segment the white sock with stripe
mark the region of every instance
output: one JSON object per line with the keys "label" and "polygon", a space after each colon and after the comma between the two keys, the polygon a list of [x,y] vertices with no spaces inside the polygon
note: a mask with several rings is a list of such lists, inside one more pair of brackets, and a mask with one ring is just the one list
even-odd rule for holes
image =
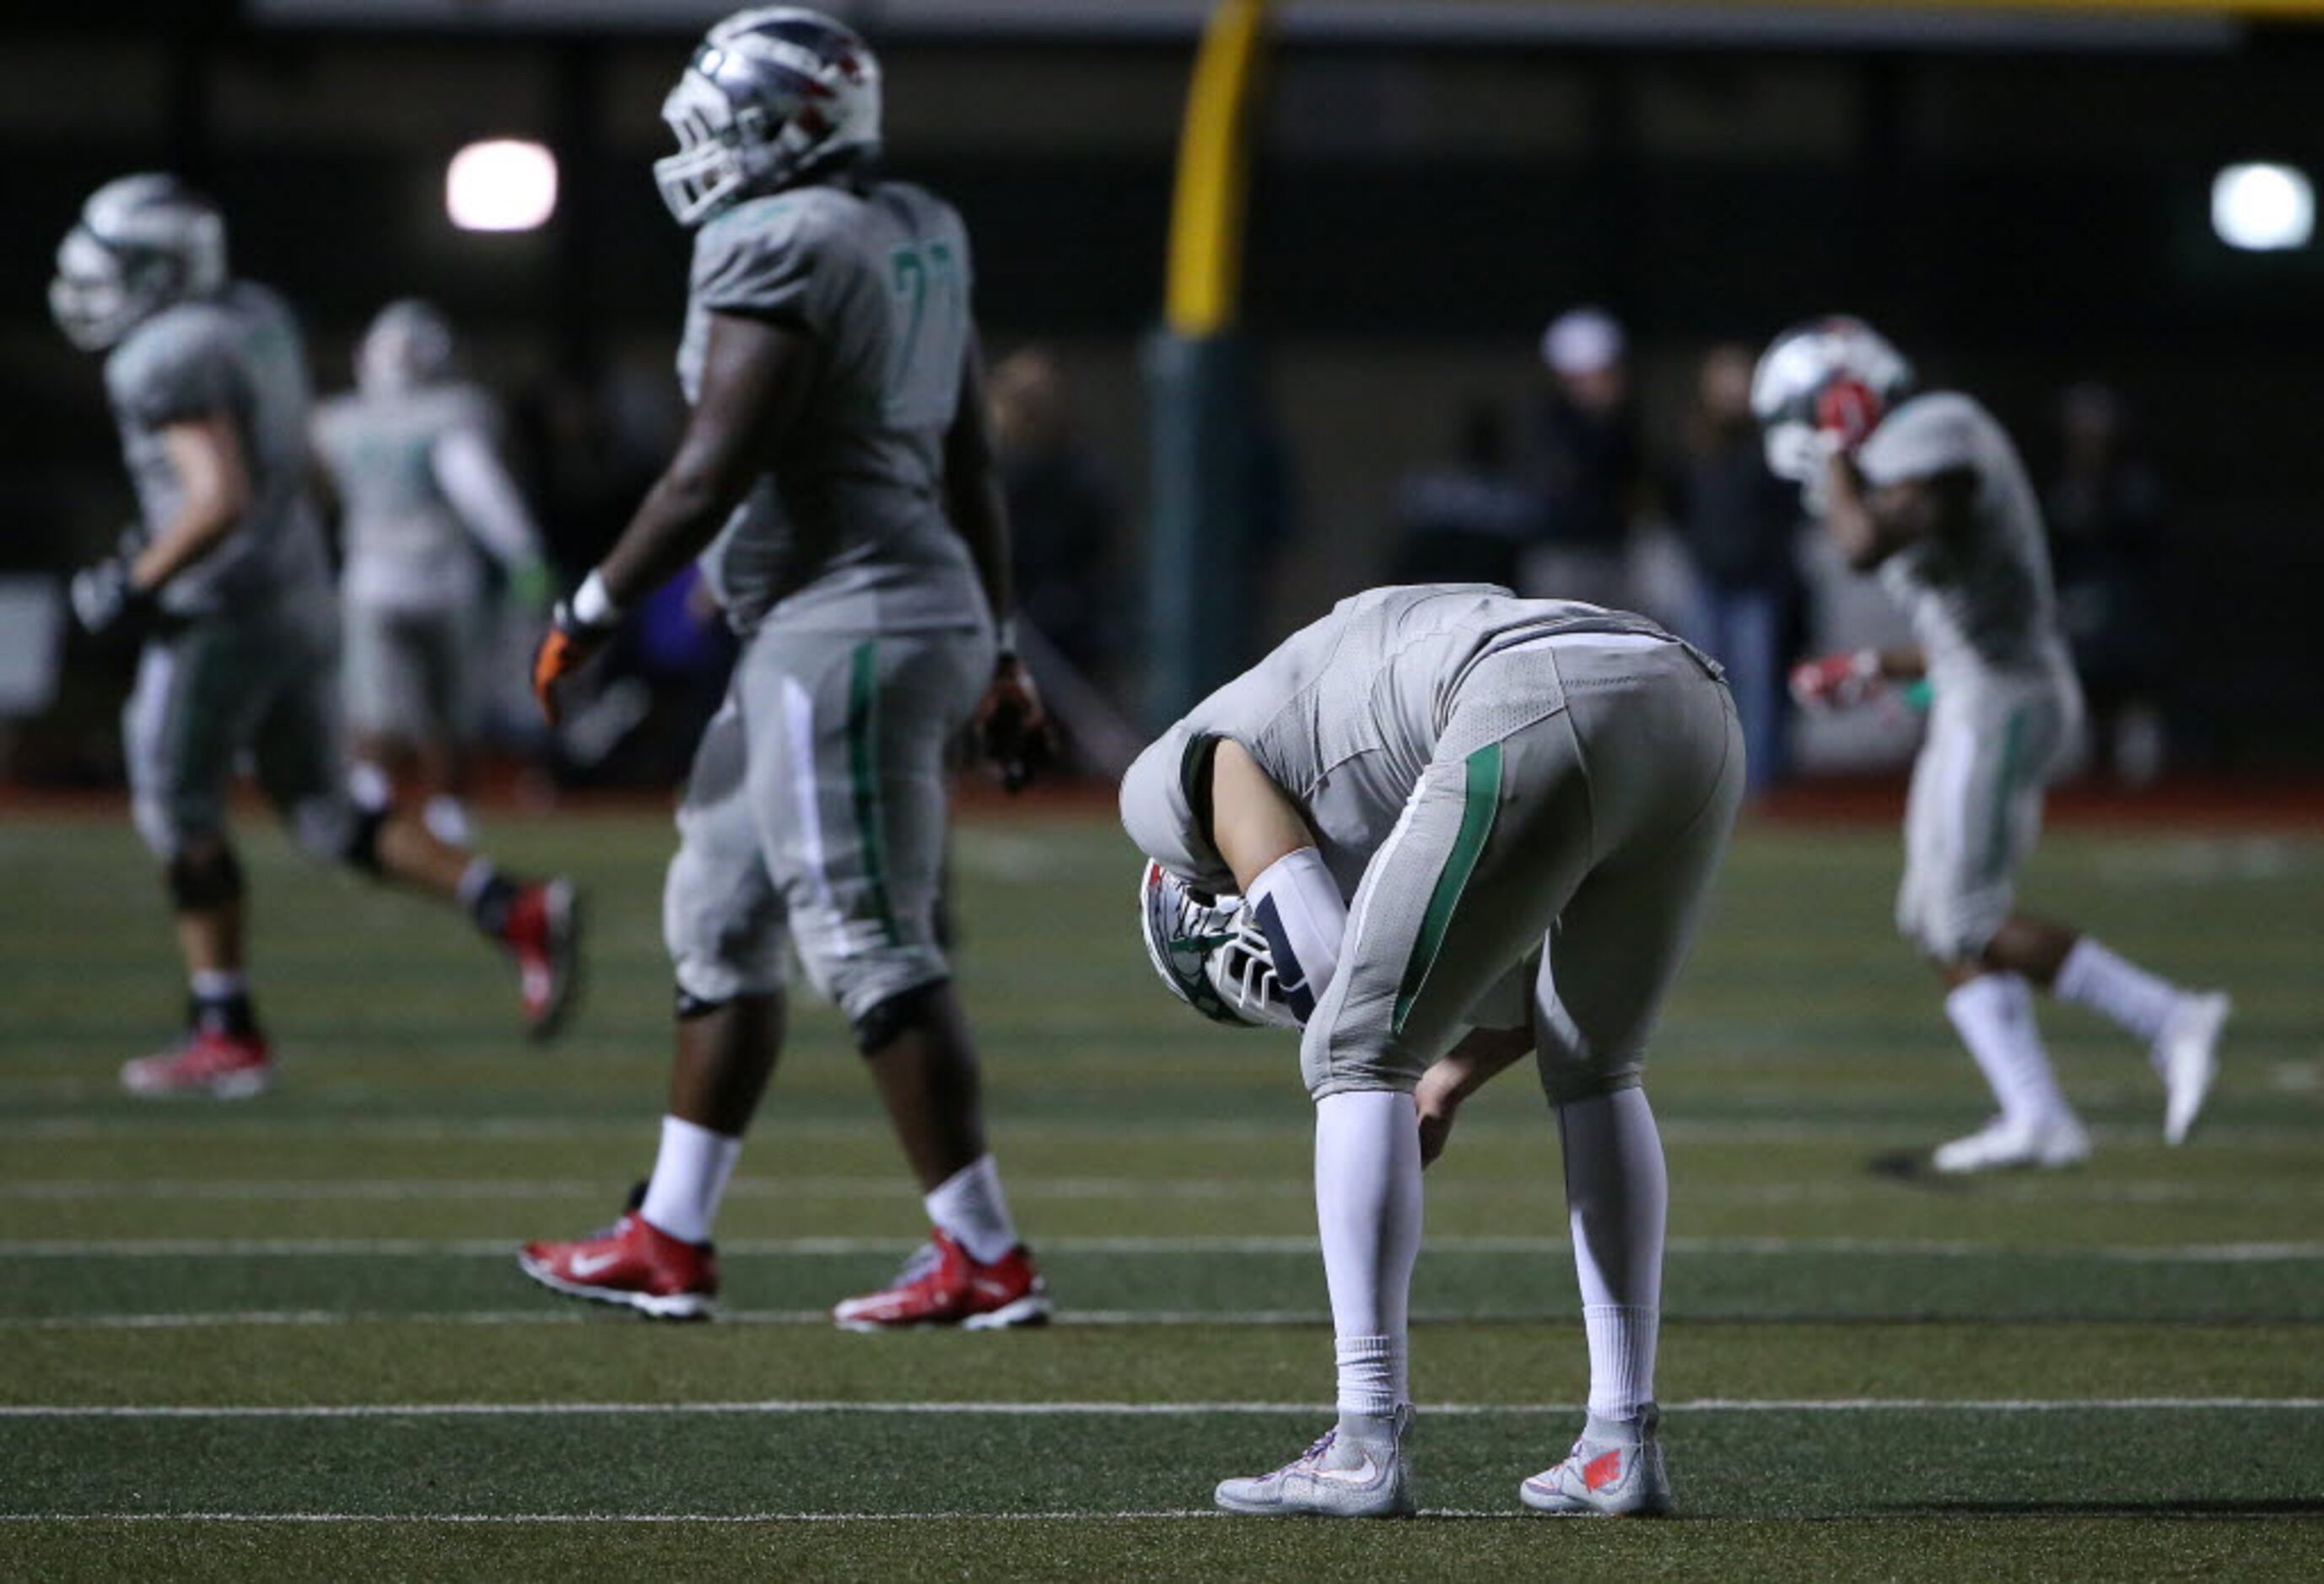
{"label": "white sock with stripe", "polygon": [[2036,1025],[2030,985],[2021,975],[1989,972],[1951,990],[1945,999],[1946,1013],[1983,1073],[2005,1116],[2013,1121],[2044,1122],[2071,1115],[2071,1110],[2059,1087]]}
{"label": "white sock with stripe", "polygon": [[674,1116],[664,1116],[659,1150],[639,1214],[654,1228],[682,1241],[697,1244],[710,1242],[716,1213],[742,1148],[742,1138],[724,1135]]}
{"label": "white sock with stripe", "polygon": [[1314,1183],[1320,1237],[1335,1332],[1339,1407],[1343,1414],[1387,1415],[1409,1400],[1407,1360],[1410,1282],[1422,1236],[1422,1187],[1416,1108],[1410,1094],[1388,1090],[1330,1094],[1316,1102]]}
{"label": "white sock with stripe", "polygon": [[954,1240],[979,1264],[990,1264],[1007,1256],[1019,1242],[1001,1187],[994,1157],[989,1152],[941,1183],[923,1199],[931,1224]]}
{"label": "white sock with stripe", "polygon": [[2057,998],[2091,1008],[2149,1045],[2150,1054],[2183,993],[2178,986],[2133,963],[2085,935],[2070,948],[2052,987]]}
{"label": "white sock with stripe", "polygon": [[1634,1087],[1565,1103],[1555,1110],[1563,1154],[1565,1186],[1591,1363],[1590,1414],[1600,1419],[1629,1420],[1654,1400],[1661,1280],[1668,1203],[1667,1174],[1657,1126],[1643,1089]]}
{"label": "white sock with stripe", "polygon": [[1348,921],[1348,906],[1315,846],[1306,846],[1280,858],[1257,877],[1247,898],[1252,915],[1268,939],[1286,1002],[1304,1026],[1335,976]]}

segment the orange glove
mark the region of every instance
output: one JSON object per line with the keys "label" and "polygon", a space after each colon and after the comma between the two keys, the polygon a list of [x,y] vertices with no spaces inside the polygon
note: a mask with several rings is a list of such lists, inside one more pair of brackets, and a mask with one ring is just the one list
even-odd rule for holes
{"label": "orange glove", "polygon": [[[551,613],[549,626],[537,648],[532,660],[531,688],[549,725],[559,724],[561,714],[555,690],[557,683],[578,671],[597,654],[618,626],[619,615],[609,610],[596,621],[586,621],[575,612],[578,597],[558,602]],[[604,603],[601,585],[597,590],[599,605]],[[590,592],[586,584],[582,594]]]}
{"label": "orange glove", "polygon": [[1015,655],[1003,653],[996,663],[993,677],[972,720],[976,741],[982,754],[999,769],[1005,789],[1019,792],[1049,764],[1056,748],[1054,732],[1031,674]]}

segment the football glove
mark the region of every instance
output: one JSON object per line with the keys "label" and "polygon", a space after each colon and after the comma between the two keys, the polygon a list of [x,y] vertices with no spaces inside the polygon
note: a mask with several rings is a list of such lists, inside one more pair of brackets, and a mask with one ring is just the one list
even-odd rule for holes
{"label": "football glove", "polygon": [[593,621],[584,619],[576,612],[576,598],[558,601],[551,612],[549,625],[535,651],[532,663],[532,689],[546,720],[552,727],[561,723],[561,711],[556,689],[558,682],[578,671],[599,652],[619,626],[619,615],[609,611]]}
{"label": "football glove", "polygon": [[1825,656],[1802,663],[1792,671],[1789,681],[1791,695],[1803,708],[1831,712],[1856,707],[1884,693],[1887,686],[1877,651],[1868,648],[1849,652]]}
{"label": "football glove", "polygon": [[117,631],[134,631],[144,625],[155,607],[152,593],[138,589],[134,583],[130,560],[125,555],[116,555],[82,569],[71,578],[69,590],[71,607],[81,628],[93,637]]}
{"label": "football glove", "polygon": [[1831,379],[1816,396],[1815,420],[1817,431],[1843,451],[1852,452],[1872,431],[1883,417],[1880,398],[1863,381],[1845,374]]}
{"label": "football glove", "polygon": [[1005,651],[996,662],[993,677],[973,720],[975,739],[982,754],[999,769],[1004,787],[1012,794],[1019,791],[1048,766],[1055,754],[1055,734],[1035,682],[1020,658]]}

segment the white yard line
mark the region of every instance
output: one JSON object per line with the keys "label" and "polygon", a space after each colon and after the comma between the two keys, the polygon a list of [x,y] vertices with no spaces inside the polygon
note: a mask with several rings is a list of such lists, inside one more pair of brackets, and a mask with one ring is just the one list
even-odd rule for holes
{"label": "white yard line", "polygon": [[[2039,1248],[2006,1246],[1969,1239],[1890,1239],[1847,1238],[1684,1237],[1669,1239],[1666,1249],[1674,1255],[1779,1257],[1831,1255],[1964,1259],[1996,1257],[2137,1264],[2200,1264],[2302,1263],[2324,1259],[2324,1242],[2257,1242]],[[315,1257],[433,1258],[512,1257],[518,1241],[513,1239],[0,1239],[0,1257],[29,1259]],[[1303,1236],[1158,1236],[1155,1237],[1066,1237],[1042,1239],[1044,1253],[1132,1257],[1307,1256],[1318,1251],[1315,1239]],[[807,1257],[908,1254],[918,1243],[893,1238],[803,1237],[723,1240],[720,1248],[727,1256]],[[1439,1253],[1563,1256],[1572,1248],[1566,1236],[1487,1236],[1438,1238],[1426,1246]]]}
{"label": "white yard line", "polygon": [[[0,1180],[0,1201],[70,1203],[164,1200],[259,1202],[555,1201],[609,1202],[613,1196],[605,1179],[449,1179],[436,1176],[336,1179],[72,1178]],[[2324,1199],[2324,1182],[2288,1183],[2186,1183],[2164,1180],[2127,1179],[2110,1182],[1985,1183],[1967,1191],[1977,1201],[2142,1204],[2180,1202],[2312,1202]],[[1305,1181],[1290,1177],[1209,1177],[1049,1176],[1011,1174],[1008,1185],[1011,1198],[1236,1201],[1259,1198],[1305,1201],[1313,1191]],[[728,1199],[779,1202],[804,1199],[907,1201],[918,1196],[895,1173],[872,1175],[779,1176],[737,1180],[727,1189]],[[1707,1190],[1727,1203],[1861,1203],[1868,1190],[1864,1181],[1821,1180],[1720,1184]],[[1430,1185],[1430,1198],[1510,1198],[1508,1183],[1452,1181]],[[1540,1184],[1545,1193],[1555,1190],[1546,1176]]]}
{"label": "white yard line", "polygon": [[[979,1522],[1044,1524],[1085,1522],[1207,1520],[1232,1516],[1219,1509],[1022,1512],[992,1511],[857,1512],[773,1511],[734,1514],[639,1513],[556,1513],[534,1514],[419,1513],[387,1514],[296,1512],[269,1513],[133,1511],[0,1515],[0,1524],[92,1523],[245,1524],[318,1524],[568,1525],[933,1523]],[[1470,1520],[1521,1520],[1524,1513],[1424,1508],[1424,1517]]]}
{"label": "white yard line", "polygon": [[[538,1309],[420,1312],[316,1310],[133,1312],[0,1318],[0,1331],[172,1330],[225,1327],[327,1327],[381,1323],[407,1323],[485,1327],[583,1324],[623,1327],[629,1318],[602,1307],[545,1303]],[[1051,1324],[1092,1329],[1225,1326],[1289,1327],[1329,1324],[1328,1310],[1149,1311],[1073,1309],[1056,1315]],[[801,1326],[828,1328],[832,1323],[828,1310],[721,1310],[716,1314],[720,1325]],[[1449,1311],[1415,1312],[1416,1324],[1542,1321],[1543,1315],[1526,1312],[1497,1313]]]}
{"label": "white yard line", "polygon": [[[1187,1401],[881,1402],[820,1400],[662,1403],[460,1403],[392,1404],[34,1405],[0,1406],[0,1420],[311,1420],[315,1419],[797,1415],[1059,1417],[1162,1417],[1329,1414],[1329,1405],[1310,1402]],[[1664,1404],[1664,1412],[1734,1414],[1905,1413],[2036,1414],[2079,1412],[2219,1411],[2324,1412],[2324,1397],[2197,1396],[2179,1397],[1940,1399],[1932,1398],[1697,1399]],[[1571,1416],[1581,1411],[1574,1404],[1432,1404],[1416,1410],[1428,1417]]]}
{"label": "white yard line", "polygon": [[[377,1118],[352,1110],[342,1116],[200,1115],[196,1118],[56,1118],[0,1122],[0,1139],[14,1141],[299,1138],[423,1143],[624,1140],[650,1138],[650,1127],[635,1119],[483,1118],[458,1115]],[[1847,1117],[1815,1118],[1816,1100],[1803,1096],[1800,1118],[1763,1119],[1674,1118],[1660,1121],[1661,1135],[1668,1141],[1714,1143],[1838,1143],[1872,1151],[1931,1144],[1930,1126]],[[1312,1137],[1312,1119],[1288,1110],[1280,1119],[1234,1121],[1148,1119],[1138,1122],[1012,1120],[1003,1135],[1010,1141],[1114,1142],[1164,1139],[1192,1144],[1303,1143]],[[870,1119],[788,1122],[767,1130],[767,1137],[890,1143],[885,1123]],[[2225,1122],[2204,1128],[2207,1140],[2271,1144],[2311,1143],[2315,1129],[2306,1125]],[[1545,1123],[1488,1119],[1466,1126],[1467,1137],[1545,1142],[1552,1134]],[[2090,1128],[2094,1139],[2111,1144],[2154,1144],[2158,1129],[2146,1125],[2103,1125]]]}

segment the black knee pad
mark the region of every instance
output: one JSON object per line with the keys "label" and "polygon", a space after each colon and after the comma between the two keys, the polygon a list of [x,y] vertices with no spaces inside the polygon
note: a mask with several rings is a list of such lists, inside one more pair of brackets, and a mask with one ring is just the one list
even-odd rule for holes
{"label": "black knee pad", "polygon": [[198,858],[181,854],[171,859],[166,869],[166,880],[174,908],[180,912],[206,911],[228,905],[244,895],[243,873],[233,848],[219,844]]}
{"label": "black knee pad", "polygon": [[868,1057],[875,1055],[893,1043],[903,1032],[926,1021],[929,1002],[949,981],[936,981],[905,991],[883,1000],[853,1019],[853,1031],[859,1054]]}
{"label": "black knee pad", "polygon": [[680,985],[674,988],[673,1011],[677,1020],[682,1022],[694,1020],[713,1014],[732,1003],[730,999],[711,999],[696,996]]}
{"label": "black knee pad", "polygon": [[341,857],[351,867],[367,875],[375,877],[381,874],[383,867],[379,850],[381,832],[390,815],[387,808],[367,808],[358,806],[355,810],[346,846],[342,849]]}

